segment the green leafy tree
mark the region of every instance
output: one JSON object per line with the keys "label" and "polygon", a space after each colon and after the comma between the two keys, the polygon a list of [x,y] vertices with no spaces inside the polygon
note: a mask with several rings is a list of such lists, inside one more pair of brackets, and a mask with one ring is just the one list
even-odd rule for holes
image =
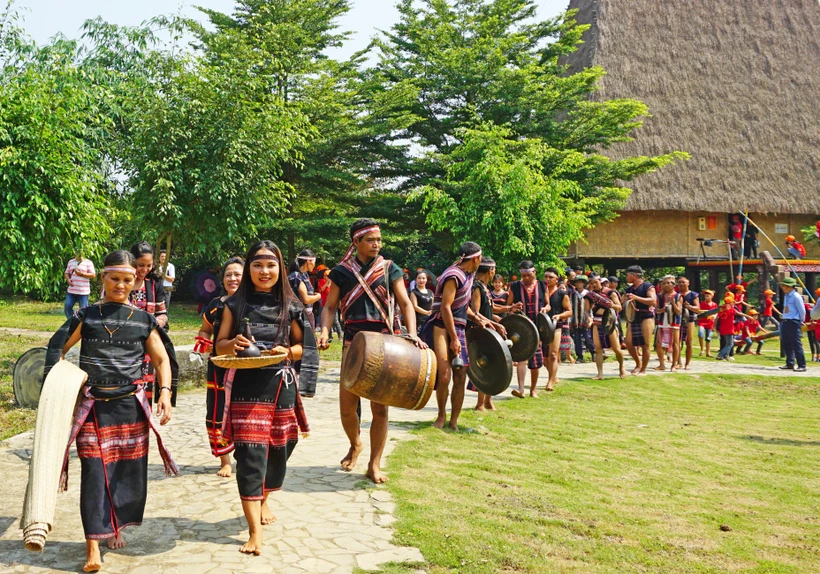
{"label": "green leafy tree", "polygon": [[365,55],[361,53],[344,62],[328,58],[324,51],[341,45],[348,35],[339,31],[338,19],[350,10],[350,2],[342,0],[240,0],[231,15],[204,9],[215,31],[201,27],[196,30],[203,51],[212,62],[219,62],[231,57],[238,46],[255,50],[258,56],[254,72],[267,81],[267,89],[281,98],[287,109],[297,110],[308,119],[312,137],[297,147],[299,162],[284,162],[282,178],[293,190],[286,211],[272,222],[269,231],[272,236],[282,238],[291,258],[302,247],[311,247],[321,255],[340,254],[348,245],[347,230],[350,220],[363,214],[373,216],[383,201],[399,207],[389,213],[393,222],[401,221],[401,211],[407,211],[400,201],[389,201],[396,195],[380,183],[394,175],[392,165],[403,160],[403,152],[391,145],[392,134],[418,120],[396,102],[400,100],[412,101],[416,96],[416,89],[411,82],[399,82],[386,91],[378,77],[364,69]]}
{"label": "green leafy tree", "polygon": [[[570,74],[559,58],[575,50],[586,27],[576,25],[571,13],[553,20],[537,21],[537,4],[529,0],[403,0],[399,3],[400,21],[379,41],[380,59],[377,69],[386,90],[410,82],[418,88],[417,99],[398,101],[406,113],[419,118],[405,130],[394,133],[394,145],[404,147],[404,163],[395,164],[396,172],[403,176],[402,189],[416,191],[409,197],[415,206],[420,201],[431,229],[449,232],[454,242],[470,239],[480,242],[491,254],[508,262],[527,256],[550,261],[565,251],[570,242],[582,237],[584,228],[614,217],[630,193],[623,183],[686,155],[674,153],[656,157],[638,157],[613,160],[602,154],[613,145],[627,141],[649,111],[643,103],[627,99],[596,101],[590,98],[605,71],[597,67]],[[514,223],[505,222],[506,218],[524,220]]]}
{"label": "green leafy tree", "polygon": [[26,38],[18,27],[9,2],[0,19],[0,180],[0,243],[5,247],[0,262],[0,289],[52,298],[60,295],[65,284],[62,276],[66,261],[77,248],[87,257],[100,257],[111,232],[112,210],[110,206],[109,187],[103,175],[103,159],[96,144],[99,132],[107,129],[109,122],[98,106],[103,94],[87,78],[78,64],[79,50],[76,43],[59,38],[40,48]]}
{"label": "green leafy tree", "polygon": [[[112,141],[112,151],[127,182],[121,199],[132,216],[130,224],[139,229],[145,239],[172,235],[183,242],[184,252],[194,255],[208,254],[216,258],[243,246],[273,219],[283,214],[294,189],[282,178],[284,164],[299,164],[299,150],[310,136],[310,128],[300,111],[286,107],[279,94],[268,89],[268,78],[256,72],[260,54],[250,43],[234,43],[231,35],[215,35],[212,47],[226,56],[215,60],[207,54],[180,53],[174,44],[163,47],[153,29],[122,28],[96,21],[86,24],[86,36],[95,43],[87,62],[105,81],[116,88],[117,99],[111,111],[117,118]],[[189,23],[167,18],[148,25],[164,24],[179,34]]]}

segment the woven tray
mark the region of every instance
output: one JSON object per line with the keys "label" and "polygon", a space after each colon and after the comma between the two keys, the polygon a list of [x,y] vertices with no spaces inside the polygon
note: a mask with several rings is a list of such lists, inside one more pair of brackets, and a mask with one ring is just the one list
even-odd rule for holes
{"label": "woven tray", "polygon": [[280,353],[274,354],[269,351],[262,351],[262,356],[258,357],[238,357],[234,355],[223,355],[210,357],[210,360],[217,366],[227,369],[243,369],[258,368],[278,364],[287,358],[287,353]]}

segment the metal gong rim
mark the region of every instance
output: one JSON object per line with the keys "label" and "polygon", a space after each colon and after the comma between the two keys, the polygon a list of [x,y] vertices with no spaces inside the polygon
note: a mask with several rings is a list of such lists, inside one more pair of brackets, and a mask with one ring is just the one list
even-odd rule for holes
{"label": "metal gong rim", "polygon": [[507,331],[507,338],[513,341],[513,345],[510,352],[513,361],[518,362],[529,360],[537,351],[540,339],[537,327],[529,318],[521,314],[509,314],[500,321]]}
{"label": "metal gong rim", "polygon": [[47,349],[43,347],[38,347],[29,350],[22,354],[15,363],[13,371],[13,390],[15,401],[18,405],[27,408],[37,408],[44,380],[44,371]]}
{"label": "metal gong rim", "polygon": [[556,328],[556,323],[547,313],[540,313],[537,317],[537,326],[540,338],[544,345],[550,345],[554,340]]}
{"label": "metal gong rim", "polygon": [[624,313],[626,320],[630,323],[634,323],[637,313],[635,305],[633,301],[627,301],[625,308]]}
{"label": "metal gong rim", "polygon": [[613,308],[606,310],[602,316],[602,325],[607,335],[611,335],[616,330],[617,326],[617,313]]}
{"label": "metal gong rim", "polygon": [[491,329],[471,328],[466,332],[467,347],[469,362],[467,372],[471,381],[480,392],[493,396],[497,395],[505,391],[511,383],[513,371],[513,359],[505,341],[497,332]]}

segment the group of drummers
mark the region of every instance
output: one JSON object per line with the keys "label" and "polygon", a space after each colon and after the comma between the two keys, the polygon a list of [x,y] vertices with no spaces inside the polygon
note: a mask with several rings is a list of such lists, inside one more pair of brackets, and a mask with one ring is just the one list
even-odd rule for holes
{"label": "group of drummers", "polygon": [[[642,268],[633,265],[626,270],[627,287],[621,294],[613,280],[593,273],[563,277],[555,267],[548,267],[539,278],[533,261],[521,261],[516,279],[503,289],[495,279],[496,265],[474,241],[460,245],[454,263],[439,275],[431,297],[422,280],[408,293],[402,268],[381,256],[382,235],[378,222],[365,218],[351,224],[349,249],[330,273],[318,326],[309,310],[311,289],[302,289],[297,281],[308,281],[312,252],[304,256],[294,277],[288,277],[281,251],[272,241],[258,241],[242,257],[233,257],[222,266],[223,294],[206,307],[195,350],[209,355],[206,426],[213,455],[221,458],[220,476],[231,476],[233,453],[242,508],[249,525],[249,539],[239,551],[258,555],[262,549],[262,527],[275,521],[267,496],[283,486],[288,460],[299,439],[310,431],[303,399],[314,395],[320,350],[328,349],[338,310],[343,318],[343,349],[339,405],[341,424],[351,446],[339,463],[344,470],[353,471],[364,448],[361,437],[362,397],[371,399],[370,448],[366,476],[376,484],[387,481],[380,465],[387,438],[389,406],[406,404],[379,399],[400,375],[421,389],[411,408],[422,408],[434,391],[438,411],[434,427],[456,430],[467,387],[478,392],[477,409],[493,409],[492,397],[506,390],[517,371],[516,397],[536,397],[540,369],[546,366],[548,392],[557,386],[561,352],[569,350],[572,338],[594,352],[598,379],[603,379],[605,353],[615,354],[620,378],[626,377],[622,344],[635,362],[634,375],[646,375],[654,334],[660,369],[678,368],[681,341],[689,343],[683,368],[690,365],[695,322],[708,310],[683,277],[664,277],[658,288],[644,280]],[[46,372],[75,344],[80,343],[80,367],[88,374],[72,430],[82,467],[81,510],[87,543],[86,571],[98,570],[102,563],[98,541],[107,538],[109,548],[122,548],[121,528],[141,522],[147,494],[147,449],[149,433],[155,431],[168,474],[178,470],[150,417],[151,390],[163,426],[170,420],[175,401],[177,364],[173,346],[163,329],[164,310],[132,304],[134,287],[144,290],[153,255],[145,246],[135,251],[114,251],[104,261],[102,300],[77,312],[55,335],[49,345]],[[389,356],[364,358],[360,342],[368,337],[399,342],[419,358],[392,364]],[[279,362],[220,368],[217,359],[257,358],[277,356]],[[353,380],[360,375],[373,378],[362,390]],[[383,362],[375,369],[371,359]]]}

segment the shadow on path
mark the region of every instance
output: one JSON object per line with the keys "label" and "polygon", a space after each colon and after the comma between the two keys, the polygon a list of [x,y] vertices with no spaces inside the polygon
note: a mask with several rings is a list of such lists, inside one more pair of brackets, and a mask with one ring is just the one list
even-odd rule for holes
{"label": "shadow on path", "polygon": [[[109,553],[133,557],[157,555],[169,552],[175,548],[178,542],[205,542],[221,544],[231,548],[240,546],[243,542],[230,537],[244,533],[247,529],[241,517],[232,518],[213,523],[189,518],[158,517],[146,519],[141,526],[125,528],[123,533],[128,545],[123,549],[114,551],[107,548],[104,541],[100,541],[103,563]],[[80,572],[85,558],[85,541],[47,541],[43,553],[27,551],[23,545],[21,532],[19,538],[14,540],[0,540],[0,565],[11,568],[19,564],[49,569],[54,571],[73,572]],[[16,518],[0,517],[0,526],[8,521],[15,522]]]}

